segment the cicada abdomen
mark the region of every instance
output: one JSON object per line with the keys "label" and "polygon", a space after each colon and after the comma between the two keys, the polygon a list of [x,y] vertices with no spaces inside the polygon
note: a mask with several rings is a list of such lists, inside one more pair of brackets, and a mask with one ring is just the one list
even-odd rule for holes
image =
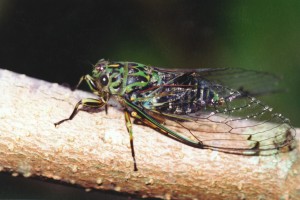
{"label": "cicada abdomen", "polygon": [[168,80],[164,80],[160,86],[154,89],[151,93],[144,96],[139,103],[150,116],[154,113],[165,117],[164,126],[178,134],[183,135],[194,143],[199,143],[199,148],[206,148],[229,153],[249,155],[268,155],[276,153],[280,151],[293,148],[294,144],[295,131],[290,124],[289,120],[280,114],[274,113],[270,107],[265,105],[254,97],[237,90],[229,88],[220,84],[216,81],[211,81],[207,79],[199,73],[193,72],[189,72]]}

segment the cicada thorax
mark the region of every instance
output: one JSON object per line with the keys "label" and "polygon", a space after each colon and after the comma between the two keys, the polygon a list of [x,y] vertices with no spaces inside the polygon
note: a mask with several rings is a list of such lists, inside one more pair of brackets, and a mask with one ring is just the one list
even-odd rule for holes
{"label": "cicada thorax", "polygon": [[[115,95],[123,97],[129,97],[134,96],[137,91],[142,91],[147,89],[157,84],[160,78],[159,79],[158,73],[154,71],[152,67],[137,63],[131,62],[112,62],[106,65],[105,64],[105,69],[103,73],[108,77],[108,83],[107,85],[108,91],[111,95]],[[101,75],[99,78],[101,79]]]}
{"label": "cicada thorax", "polygon": [[138,63],[128,63],[128,71],[126,79],[125,89],[125,93],[128,94],[139,90],[143,90],[152,86],[153,85],[152,78],[152,68]]}

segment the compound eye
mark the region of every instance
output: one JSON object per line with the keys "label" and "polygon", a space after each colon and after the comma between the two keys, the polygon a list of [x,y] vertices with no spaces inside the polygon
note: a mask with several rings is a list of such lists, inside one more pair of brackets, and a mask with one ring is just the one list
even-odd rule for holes
{"label": "compound eye", "polygon": [[104,66],[102,65],[100,65],[96,67],[96,70],[100,72],[104,70]]}
{"label": "compound eye", "polygon": [[103,86],[106,86],[108,83],[108,77],[105,75],[104,75],[100,77],[100,81]]}

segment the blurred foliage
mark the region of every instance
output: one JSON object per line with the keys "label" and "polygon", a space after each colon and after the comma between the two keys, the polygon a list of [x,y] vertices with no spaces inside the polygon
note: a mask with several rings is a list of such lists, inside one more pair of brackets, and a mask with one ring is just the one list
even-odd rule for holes
{"label": "blurred foliage", "polygon": [[233,5],[226,20],[231,21],[232,27],[227,26],[227,34],[223,41],[226,41],[231,55],[227,56],[229,65],[236,67],[238,66],[271,72],[283,78],[281,87],[287,89],[287,93],[267,96],[262,99],[274,107],[276,112],[282,113],[291,119],[292,123],[299,128],[300,124],[300,118],[297,116],[300,110],[300,92],[299,88],[300,82],[299,76],[300,70],[300,42],[299,38],[300,32],[300,1],[279,1],[247,1],[238,3]]}
{"label": "blurred foliage", "polygon": [[265,102],[273,107],[277,111],[290,118],[294,126],[300,126],[299,110],[300,94],[300,55],[300,1],[296,0],[239,0],[219,1],[181,0],[163,1],[155,0],[149,1],[133,0],[129,1],[115,0],[108,1],[90,0],[65,1],[43,0],[0,0],[0,67],[53,82],[75,84],[80,76],[90,72],[92,64],[102,58],[113,60],[121,60],[134,61],[162,67],[184,68],[217,67],[240,67],[271,72],[284,78],[282,82],[282,87],[287,88],[289,92],[262,97]]}

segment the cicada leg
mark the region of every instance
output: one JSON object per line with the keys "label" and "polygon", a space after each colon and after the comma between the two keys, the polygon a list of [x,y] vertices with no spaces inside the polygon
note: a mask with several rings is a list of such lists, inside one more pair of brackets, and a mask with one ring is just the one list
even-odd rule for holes
{"label": "cicada leg", "polygon": [[78,113],[79,109],[80,106],[84,106],[89,107],[99,108],[107,104],[105,103],[107,102],[103,102],[103,101],[98,99],[86,98],[87,99],[83,99],[78,102],[75,107],[72,113],[69,118],[67,118],[53,124],[56,126],[66,121],[71,120],[72,120],[77,113]]}
{"label": "cicada leg", "polygon": [[[89,87],[93,93],[101,97],[101,100],[104,102],[106,102],[108,98],[107,94],[103,97],[104,96],[100,95],[94,79],[93,77],[88,74],[83,76],[82,76],[79,81],[77,85],[71,90],[73,90],[77,89],[84,80],[86,81]],[[108,112],[108,107],[106,103],[105,105],[105,111],[107,115]]]}
{"label": "cicada leg", "polygon": [[125,121],[128,133],[129,133],[130,141],[131,150],[134,164],[134,171],[137,171],[138,170],[137,167],[135,156],[133,141],[132,123],[130,118],[130,114],[129,114],[128,110],[125,110],[124,115],[125,113]]}
{"label": "cicada leg", "polygon": [[79,81],[77,85],[76,86],[72,88],[72,90],[76,90],[81,84],[83,80],[84,82],[84,79],[87,83],[92,92],[97,92],[97,88],[94,82],[95,81],[93,77],[92,77],[88,74],[83,76],[82,76]]}

